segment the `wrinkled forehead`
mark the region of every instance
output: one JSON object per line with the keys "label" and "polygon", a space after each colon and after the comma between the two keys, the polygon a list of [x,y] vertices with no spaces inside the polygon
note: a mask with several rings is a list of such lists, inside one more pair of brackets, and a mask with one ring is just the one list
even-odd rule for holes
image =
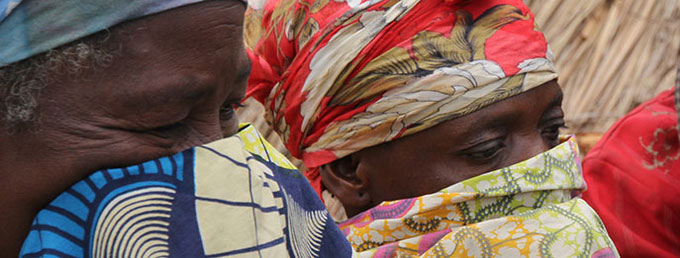
{"label": "wrinkled forehead", "polygon": [[[0,0],[0,46],[0,67],[25,59],[114,26],[123,22],[159,13],[168,10],[200,2],[204,0],[137,0],[133,1],[125,0],[64,0],[56,1],[34,0]],[[245,4],[247,0],[227,0],[241,2]]]}

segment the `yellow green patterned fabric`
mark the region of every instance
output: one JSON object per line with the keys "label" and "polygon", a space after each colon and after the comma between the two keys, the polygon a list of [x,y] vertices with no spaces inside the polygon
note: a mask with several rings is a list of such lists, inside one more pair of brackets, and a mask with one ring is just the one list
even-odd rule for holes
{"label": "yellow green patterned fabric", "polygon": [[284,155],[277,151],[275,147],[273,146],[263,138],[255,128],[255,127],[247,123],[241,123],[239,126],[240,130],[238,136],[241,140],[244,148],[246,151],[258,156],[263,157],[268,157],[269,161],[280,167],[288,169],[297,170],[294,164],[291,163]]}
{"label": "yellow green patterned fabric", "polygon": [[578,195],[586,188],[581,169],[577,145],[573,137],[565,137],[561,144],[528,160],[460,182],[436,193],[419,197],[383,203],[341,224],[341,228],[360,257],[451,257],[617,257],[618,253],[599,217]]}

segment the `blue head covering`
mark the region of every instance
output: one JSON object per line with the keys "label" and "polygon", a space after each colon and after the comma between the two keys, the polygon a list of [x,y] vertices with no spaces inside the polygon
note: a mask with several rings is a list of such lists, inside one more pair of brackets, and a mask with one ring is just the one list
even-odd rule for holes
{"label": "blue head covering", "polygon": [[128,20],[138,18],[181,6],[199,2],[204,0],[0,0],[0,67],[25,59],[81,38],[101,31]]}

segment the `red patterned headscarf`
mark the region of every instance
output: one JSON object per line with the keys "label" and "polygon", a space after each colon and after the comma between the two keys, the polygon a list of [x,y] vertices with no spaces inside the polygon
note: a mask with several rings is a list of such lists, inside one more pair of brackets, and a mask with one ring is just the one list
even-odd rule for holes
{"label": "red patterned headscarf", "polygon": [[537,30],[533,15],[522,0],[268,0],[249,1],[245,27],[246,42],[252,63],[248,94],[265,104],[268,120],[281,137],[293,156],[302,159],[308,170],[306,174],[317,191],[322,190],[318,167],[362,149],[389,141],[424,130],[445,121],[471,113],[486,106],[536,87],[557,77],[550,52],[543,34]]}

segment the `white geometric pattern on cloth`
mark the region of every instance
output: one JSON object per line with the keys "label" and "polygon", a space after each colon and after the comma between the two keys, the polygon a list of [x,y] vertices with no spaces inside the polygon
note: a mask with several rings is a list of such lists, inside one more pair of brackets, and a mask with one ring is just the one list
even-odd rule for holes
{"label": "white geometric pattern on cloth", "polygon": [[[192,148],[174,155],[122,168],[105,169],[93,173],[62,193],[38,213],[23,244],[20,257],[58,256],[63,257],[134,257],[175,256],[194,257],[235,255],[241,257],[285,257],[305,248],[318,256],[326,257],[336,255],[347,258],[352,253],[349,244],[333,223],[323,224],[323,206],[299,172],[275,165],[272,160],[276,150],[260,144],[269,155],[264,157],[245,152],[241,140],[251,134],[260,137],[251,126],[241,128],[238,135],[203,146]],[[321,225],[306,229],[307,221],[289,224],[287,198],[293,199],[301,209],[310,211],[312,224]],[[313,232],[301,248],[291,241],[291,232]],[[305,218],[305,212],[297,212],[295,218]]]}
{"label": "white geometric pattern on cloth", "polygon": [[[275,198],[276,205],[287,209],[286,215],[281,215],[282,224],[287,225],[289,238],[287,240],[290,244],[293,257],[319,257],[321,247],[324,241],[329,241],[324,238],[324,233],[330,227],[335,227],[327,210],[321,205],[316,209],[307,209],[295,200],[294,196],[287,192],[285,188],[279,187],[275,181],[266,181],[272,191],[282,193],[280,196]],[[296,170],[295,166],[282,154],[275,150],[253,126],[246,124],[241,124],[239,132],[237,136],[241,139],[244,149],[255,156],[258,156],[275,164],[280,168]],[[264,174],[270,176],[274,175],[270,168],[263,164],[259,163]],[[352,257],[356,257],[356,253],[352,252]],[[269,177],[265,177],[265,181],[269,179]]]}
{"label": "white geometric pattern on cloth", "polygon": [[[280,229],[284,228],[279,217],[278,207],[271,188],[265,186],[266,177],[258,162],[248,153],[241,148],[231,148],[227,146],[243,146],[239,137],[232,137],[220,141],[196,148],[195,182],[196,186],[196,213],[202,241],[206,255],[212,255],[217,256],[235,254],[244,255],[260,255],[266,257],[278,257],[287,253],[284,234]],[[203,158],[212,162],[202,162]],[[243,250],[252,250],[247,253]]]}
{"label": "white geometric pattern on cloth", "polygon": [[307,211],[301,207],[298,203],[294,201],[292,196],[286,194],[286,201],[289,210],[288,223],[290,226],[290,234],[293,239],[289,240],[293,243],[293,248],[296,257],[306,258],[317,257],[323,236],[323,232],[329,217],[327,210],[321,210]]}
{"label": "white geometric pattern on cloth", "polygon": [[154,187],[147,187],[116,196],[106,204],[96,224],[91,253],[91,257],[106,257],[110,255],[117,257],[169,257],[169,222],[172,204],[176,191],[168,187],[156,186]]}

